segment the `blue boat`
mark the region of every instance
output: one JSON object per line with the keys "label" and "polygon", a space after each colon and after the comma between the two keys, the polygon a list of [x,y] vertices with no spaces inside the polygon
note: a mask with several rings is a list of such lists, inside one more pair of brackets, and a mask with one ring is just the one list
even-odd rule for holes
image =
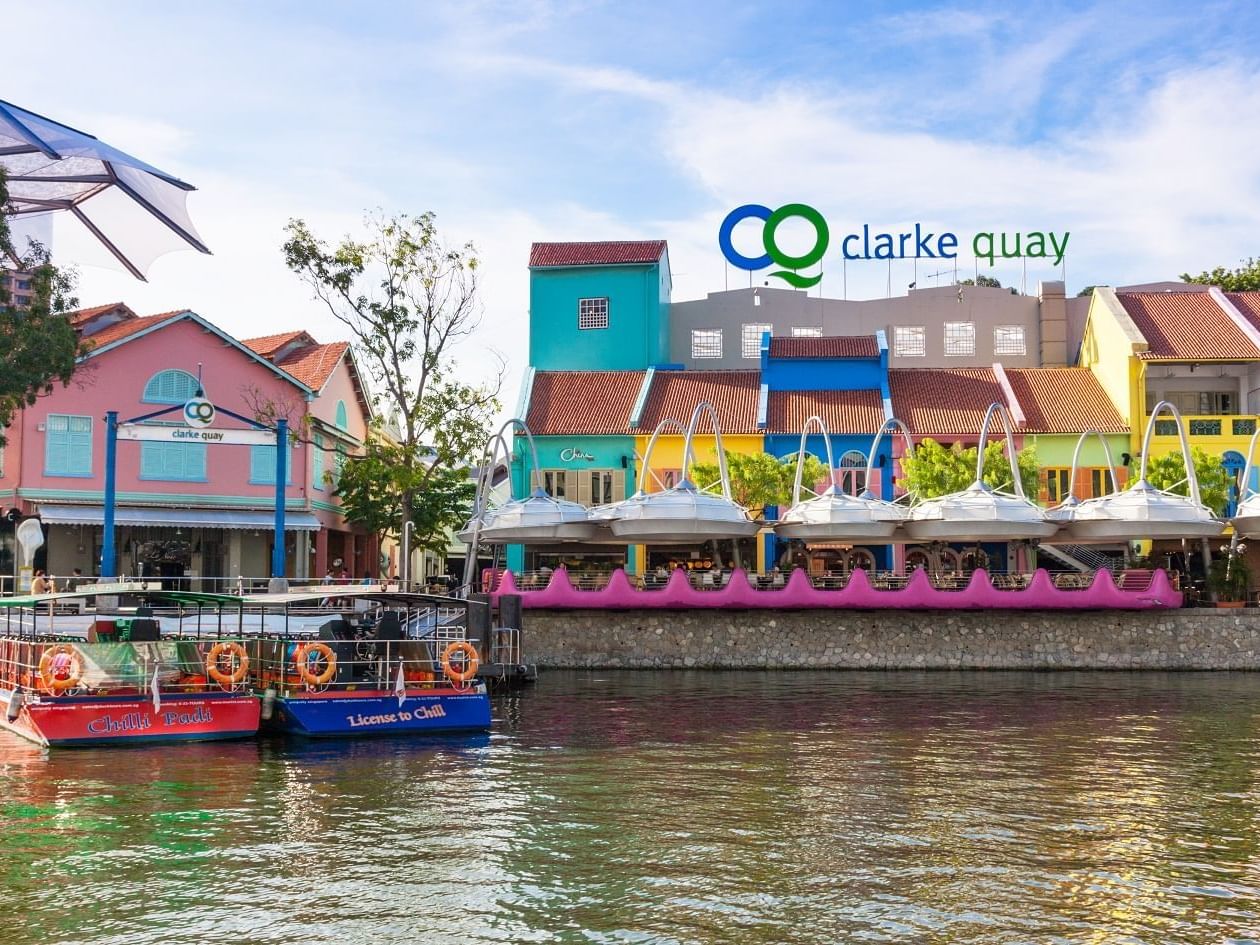
{"label": "blue boat", "polygon": [[207,623],[242,640],[248,655],[248,684],[261,700],[262,729],[309,737],[345,737],[487,731],[492,724],[488,689],[477,677],[482,655],[469,637],[470,607],[487,605],[456,598],[401,592],[374,585],[319,586],[282,593],[238,596],[172,593],[168,596],[200,605],[196,614],[185,612],[182,620],[204,630]]}

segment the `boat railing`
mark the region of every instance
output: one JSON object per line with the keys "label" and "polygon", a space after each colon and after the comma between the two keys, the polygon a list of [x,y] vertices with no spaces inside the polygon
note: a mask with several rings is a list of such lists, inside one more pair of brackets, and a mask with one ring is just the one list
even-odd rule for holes
{"label": "boat railing", "polygon": [[245,641],[251,659],[250,680],[255,689],[264,693],[272,691],[283,697],[298,695],[377,695],[423,689],[465,687],[473,683],[481,656],[461,631],[440,627],[432,638],[419,640],[338,640],[315,637],[259,636]]}
{"label": "boat railing", "polygon": [[29,634],[0,637],[0,687],[36,694],[42,698],[59,696],[148,695],[159,701],[163,694],[246,691],[249,659],[243,641],[222,639],[161,640],[140,642],[88,642],[79,637]]}

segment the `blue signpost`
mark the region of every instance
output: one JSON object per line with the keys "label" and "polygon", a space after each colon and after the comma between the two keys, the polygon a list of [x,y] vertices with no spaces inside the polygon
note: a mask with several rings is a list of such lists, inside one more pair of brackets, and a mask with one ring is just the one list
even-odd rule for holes
{"label": "blue signpost", "polygon": [[259,432],[270,434],[263,440],[274,444],[276,449],[274,519],[274,542],[271,565],[272,590],[282,589],[285,578],[285,489],[288,476],[287,457],[288,421],[279,419],[274,428],[224,408],[218,408],[206,401],[199,389],[197,397],[183,405],[176,405],[119,423],[117,410],[106,413],[106,443],[102,556],[100,568],[102,578],[117,578],[115,536],[117,443],[120,428],[125,428],[125,439],[162,439],[159,431],[166,432],[171,427],[143,427],[144,422],[181,410],[187,427],[204,430],[209,427],[217,414],[221,413],[248,425],[250,429],[242,431],[219,430],[201,440],[209,445],[257,444]]}

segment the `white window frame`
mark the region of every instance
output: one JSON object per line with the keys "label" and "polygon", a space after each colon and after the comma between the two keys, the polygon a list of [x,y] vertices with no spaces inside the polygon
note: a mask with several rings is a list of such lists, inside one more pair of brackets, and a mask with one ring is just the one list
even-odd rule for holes
{"label": "white window frame", "polygon": [[609,299],[605,297],[592,297],[578,299],[578,330],[596,330],[609,328]]}
{"label": "white window frame", "polygon": [[744,359],[754,359],[760,357],[761,338],[764,332],[773,332],[773,325],[762,323],[747,323],[742,325],[741,334],[741,354]]}
{"label": "white window frame", "polygon": [[993,328],[993,350],[995,355],[1025,356],[1027,352],[1027,346],[1025,328],[1021,325],[1000,325]]}
{"label": "white window frame", "polygon": [[814,326],[795,326],[791,328],[791,336],[796,337],[817,338],[823,336],[823,328]]}
{"label": "white window frame", "polygon": [[[893,327],[894,347],[894,357],[926,357],[926,326],[918,325],[898,325]],[[917,344],[910,344],[913,339]]]}
{"label": "white window frame", "polygon": [[975,339],[975,322],[946,322],[943,327],[944,355],[948,357],[961,357],[974,356],[976,352]]}
{"label": "white window frame", "polygon": [[705,329],[692,329],[691,334],[691,359],[720,359],[723,355],[723,330],[719,328],[707,328]]}

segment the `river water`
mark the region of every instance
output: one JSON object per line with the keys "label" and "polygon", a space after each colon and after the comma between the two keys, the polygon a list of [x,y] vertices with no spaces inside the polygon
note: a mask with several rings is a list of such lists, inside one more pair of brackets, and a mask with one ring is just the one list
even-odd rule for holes
{"label": "river water", "polygon": [[1248,942],[1260,939],[1260,674],[788,673],[548,673],[533,691],[497,700],[493,735],[471,738],[306,743],[282,740],[132,749],[43,751],[0,732],[0,943],[338,943],[371,945],[490,942],[658,943],[1017,942]]}

